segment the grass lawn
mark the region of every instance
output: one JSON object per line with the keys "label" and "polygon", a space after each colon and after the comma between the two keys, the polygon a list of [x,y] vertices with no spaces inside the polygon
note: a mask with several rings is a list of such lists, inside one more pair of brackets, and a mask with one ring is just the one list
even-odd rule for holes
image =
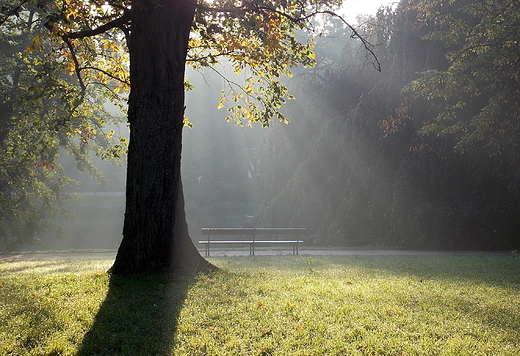
{"label": "grass lawn", "polygon": [[110,278],[105,272],[112,262],[104,260],[38,261],[0,262],[0,355],[317,355],[520,355],[520,261],[509,256],[324,256],[312,258],[303,256],[261,256],[257,257],[211,258],[221,271],[206,275],[174,279],[166,275]]}

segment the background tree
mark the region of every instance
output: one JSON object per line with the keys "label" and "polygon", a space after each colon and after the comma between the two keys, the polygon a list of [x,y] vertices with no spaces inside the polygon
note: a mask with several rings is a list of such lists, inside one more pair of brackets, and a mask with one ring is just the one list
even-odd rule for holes
{"label": "background tree", "polygon": [[103,102],[109,97],[89,88],[81,88],[69,74],[70,64],[62,55],[63,45],[43,35],[44,27],[44,9],[33,6],[31,2],[2,1],[0,20],[0,62],[0,72],[0,248],[13,249],[25,244],[38,243],[38,239],[50,229],[54,235],[60,232],[51,222],[50,218],[60,212],[59,207],[72,197],[65,193],[64,188],[76,184],[65,172],[58,160],[63,153],[74,157],[79,169],[100,177],[98,171],[90,162],[90,155],[93,151],[100,155],[121,154],[123,146],[109,146],[111,140],[108,133],[103,133],[102,127],[107,121],[114,122],[118,120],[104,109]]}
{"label": "background tree", "polygon": [[[438,1],[424,1],[420,3],[424,20],[435,25],[425,38],[443,45],[447,65],[425,72],[408,86],[408,93],[419,96],[420,100],[427,100],[433,114],[420,127],[421,134],[439,139],[447,144],[443,151],[454,156],[463,157],[472,178],[466,179],[466,183],[471,182],[472,196],[467,198],[468,203],[460,217],[468,235],[472,234],[476,244],[497,248],[514,248],[520,205],[518,186],[519,148],[520,83],[519,78],[520,68],[518,43],[520,39],[520,9],[516,1],[463,1],[447,5]],[[458,196],[468,188],[460,187]]]}
{"label": "background tree", "polygon": [[447,61],[446,67],[437,68],[424,73],[416,80],[412,82],[410,89],[432,103],[439,111],[438,115],[423,128],[423,133],[442,137],[451,136],[455,141],[455,149],[461,151],[476,150],[485,151],[489,154],[501,154],[518,145],[519,91],[520,87],[519,76],[520,70],[518,44],[520,37],[520,11],[515,1],[472,2],[464,1],[448,5],[438,1],[425,1],[421,3],[426,21],[436,23],[435,29],[425,37],[444,44]]}

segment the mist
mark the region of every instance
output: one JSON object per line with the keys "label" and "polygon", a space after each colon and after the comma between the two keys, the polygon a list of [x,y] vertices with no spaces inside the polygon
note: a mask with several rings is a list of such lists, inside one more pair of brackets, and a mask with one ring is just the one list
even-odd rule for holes
{"label": "mist", "polygon": [[[187,218],[191,236],[195,243],[200,237],[200,227],[306,227],[310,232],[305,244],[316,246],[339,246],[347,248],[468,249],[513,249],[518,243],[520,198],[518,145],[507,146],[510,150],[490,151],[490,145],[481,144],[466,150],[457,150],[454,136],[426,135],[420,130],[434,120],[439,111],[434,102],[421,99],[412,102],[405,89],[423,73],[447,67],[446,50],[438,41],[424,39],[430,28],[416,27],[407,16],[414,10],[403,5],[364,19],[369,22],[361,26],[377,49],[376,55],[382,66],[380,73],[375,68],[374,61],[341,23],[333,21],[327,24],[327,35],[316,38],[317,67],[297,70],[286,83],[295,97],[282,109],[291,123],[272,122],[269,128],[239,126],[225,120],[227,111],[217,109],[225,80],[211,69],[200,73],[187,69],[187,78],[196,88],[186,96],[186,115],[194,127],[184,129],[182,171]],[[103,184],[86,174],[68,173],[80,182],[77,191],[85,198],[69,208],[71,216],[58,219],[63,231],[62,239],[45,238],[41,246],[53,249],[116,249],[121,240],[124,209],[125,164],[114,166],[100,160],[96,162],[107,181]],[[478,103],[464,109],[470,113],[479,110]]]}
{"label": "mist", "polygon": [[[494,115],[485,105],[494,94],[481,88],[492,87],[494,81],[515,86],[509,79],[503,81],[499,76],[504,67],[496,71],[496,77],[487,76],[473,96],[459,93],[472,90],[463,86],[457,91],[431,84],[427,80],[437,71],[445,70],[449,64],[445,55],[448,50],[435,37],[429,40],[424,36],[435,29],[410,19],[417,18],[417,8],[404,2],[392,11],[379,13],[365,29],[372,34],[368,40],[378,44],[377,56],[382,65],[381,73],[377,72],[361,46],[351,41],[334,26],[328,39],[318,40],[316,51],[320,65],[313,71],[303,72],[291,82],[297,99],[285,107],[290,125],[275,125],[267,134],[259,154],[259,183],[263,199],[258,223],[264,226],[306,226],[312,233],[306,242],[311,245],[359,248],[503,250],[516,249],[518,245],[520,195],[518,180],[517,110],[510,102],[504,102],[501,114],[492,125],[508,127],[505,131],[467,134]],[[432,98],[437,91],[443,93],[434,99],[426,100],[409,89],[414,86],[431,85],[428,94]],[[467,66],[468,74],[457,79],[453,85],[464,83],[479,72],[481,62]],[[451,95],[468,104],[461,109],[453,109]],[[341,56],[332,56],[338,48],[342,49]],[[442,110],[448,110],[448,117],[441,115]],[[515,118],[510,123],[508,114]],[[470,118],[478,113],[476,121]]]}
{"label": "mist", "polygon": [[[194,85],[195,90],[187,92],[186,103],[186,115],[193,126],[184,128],[183,141],[182,173],[188,223],[191,237],[195,242],[200,236],[200,228],[204,226],[245,226],[251,223],[251,217],[256,216],[261,209],[255,168],[256,153],[266,131],[258,125],[252,127],[240,126],[225,120],[228,114],[225,109],[217,110],[221,92],[226,84],[225,80],[213,70],[198,72],[187,68],[187,80]],[[59,233],[53,231],[41,237],[38,245],[27,247],[33,250],[49,249],[54,250],[87,249],[117,249],[121,241],[124,215],[126,164],[124,159],[117,161],[108,161],[92,155],[91,159],[100,172],[101,176],[93,176],[87,172],[79,172],[75,161],[65,156],[61,161],[69,176],[78,181],[78,187],[69,190],[71,194],[78,194],[77,199],[67,205],[68,214],[60,216],[54,221],[60,229]],[[110,128],[128,138],[129,134],[125,124]],[[224,74],[226,68],[219,68]],[[234,80],[241,80],[235,76]]]}

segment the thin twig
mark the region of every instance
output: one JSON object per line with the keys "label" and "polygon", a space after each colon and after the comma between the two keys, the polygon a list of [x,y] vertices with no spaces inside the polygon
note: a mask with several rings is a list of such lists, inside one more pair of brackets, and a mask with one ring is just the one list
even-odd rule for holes
{"label": "thin twig", "polygon": [[30,0],[23,0],[22,2],[5,15],[5,18],[0,21],[0,26],[2,26],[9,18],[10,17],[18,12],[24,4],[28,2]]}
{"label": "thin twig", "polygon": [[130,85],[130,83],[128,81],[121,79],[110,73],[102,69],[95,67],[90,66],[80,67],[79,70],[80,72],[84,70],[93,70],[98,71],[121,83],[128,85]]}
{"label": "thin twig", "polygon": [[349,28],[352,33],[351,38],[356,38],[361,41],[366,51],[374,58],[375,62],[373,65],[376,70],[380,72],[381,70],[381,64],[375,53],[372,49],[373,45],[369,42],[348,22],[341,16],[330,10],[317,10],[300,17],[296,17],[272,7],[266,6],[259,6],[258,4],[251,2],[243,2],[244,5],[240,7],[228,8],[214,8],[199,4],[197,6],[200,10],[212,12],[227,13],[235,13],[244,10],[247,6],[251,9],[254,8],[258,13],[261,10],[275,13],[289,20],[294,23],[304,22],[313,17],[320,14],[326,14],[339,19]]}

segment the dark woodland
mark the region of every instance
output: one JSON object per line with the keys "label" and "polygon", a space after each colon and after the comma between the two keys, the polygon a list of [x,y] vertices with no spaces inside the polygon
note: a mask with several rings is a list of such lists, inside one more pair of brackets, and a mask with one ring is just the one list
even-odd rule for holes
{"label": "dark woodland", "polygon": [[[261,190],[265,192],[262,211],[258,218],[261,225],[274,226],[290,223],[295,226],[306,226],[314,231],[313,245],[370,246],[422,249],[517,249],[520,239],[520,189],[519,132],[520,94],[519,9],[513,2],[501,1],[492,3],[461,1],[449,6],[440,2],[402,1],[395,10],[383,9],[366,23],[366,30],[379,48],[378,56],[383,65],[381,73],[373,70],[360,49],[348,43],[341,56],[329,61],[329,65],[302,74],[292,81],[298,99],[288,105],[290,125],[278,125],[269,131],[259,154]],[[333,34],[317,47],[318,58],[326,59],[340,37]],[[474,51],[478,44],[482,51]]]}

